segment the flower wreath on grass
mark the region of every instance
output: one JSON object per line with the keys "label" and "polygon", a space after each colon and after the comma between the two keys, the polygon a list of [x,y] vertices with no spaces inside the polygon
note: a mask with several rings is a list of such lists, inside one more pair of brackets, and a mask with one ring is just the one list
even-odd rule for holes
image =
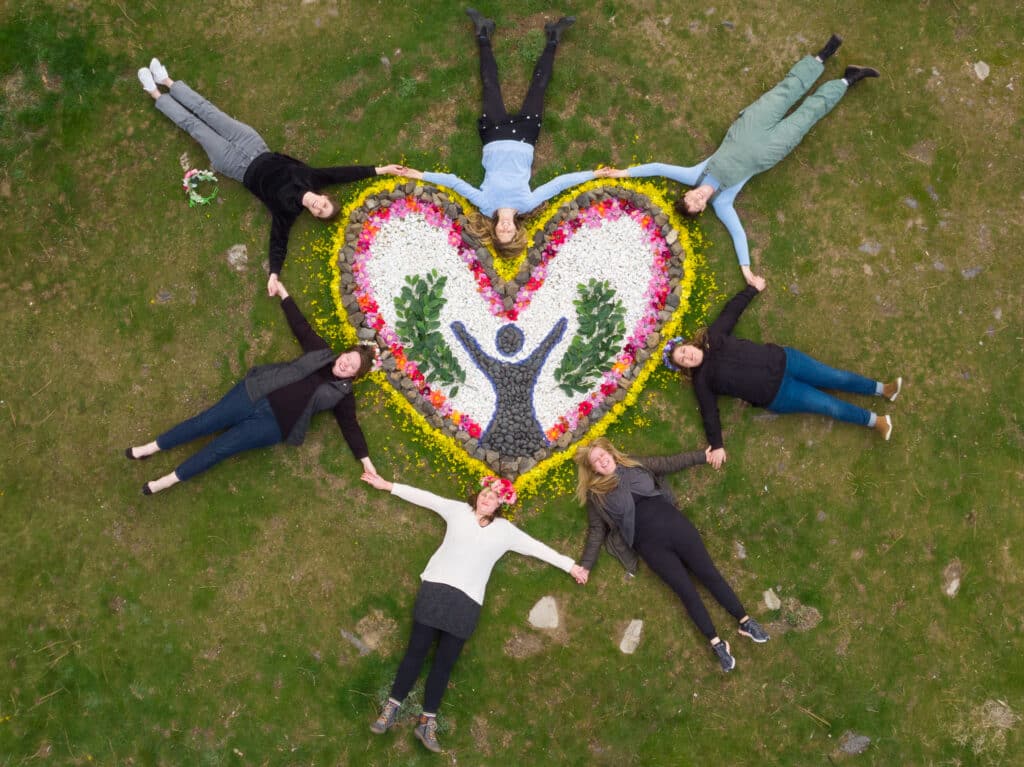
{"label": "flower wreath on grass", "polygon": [[419,432],[449,457],[479,475],[501,475],[511,481],[520,496],[533,494],[546,474],[572,457],[575,447],[599,436],[635,402],[660,360],[660,345],[679,332],[685,314],[692,323],[690,296],[703,261],[661,189],[650,181],[592,181],[562,194],[528,228],[530,247],[516,259],[500,259],[468,235],[466,216],[473,206],[452,191],[406,180],[387,179],[373,183],[345,207],[333,247],[331,287],[340,324],[332,330],[346,341],[376,342],[382,350],[382,371],[370,375]]}
{"label": "flower wreath on grass", "polygon": [[202,194],[202,184],[215,184],[218,180],[214,173],[209,170],[190,169],[185,174],[182,180],[182,186],[187,196],[190,207],[209,205],[217,196],[219,188],[215,185],[209,195]]}

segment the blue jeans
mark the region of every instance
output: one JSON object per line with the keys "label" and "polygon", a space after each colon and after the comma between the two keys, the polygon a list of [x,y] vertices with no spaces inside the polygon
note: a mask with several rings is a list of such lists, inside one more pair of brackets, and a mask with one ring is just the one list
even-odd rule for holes
{"label": "blue jeans", "polygon": [[872,413],[819,390],[825,388],[866,395],[875,395],[880,391],[877,382],[852,372],[834,369],[807,355],[789,347],[785,347],[786,365],[783,380],[775,397],[768,407],[771,411],[779,413],[808,412],[823,415],[835,419],[865,426],[870,425]]}
{"label": "blue jeans", "polygon": [[181,423],[157,437],[156,443],[161,450],[169,449],[217,431],[224,431],[182,464],[174,471],[181,481],[185,481],[210,468],[227,457],[246,450],[273,445],[282,441],[282,435],[267,398],[262,398],[255,403],[250,400],[243,381],[235,385],[218,403],[196,416]]}

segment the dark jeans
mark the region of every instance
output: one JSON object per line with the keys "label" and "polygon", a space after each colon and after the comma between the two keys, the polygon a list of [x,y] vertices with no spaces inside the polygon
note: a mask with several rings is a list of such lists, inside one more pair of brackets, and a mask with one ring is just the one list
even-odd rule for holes
{"label": "dark jeans", "polygon": [[156,441],[161,450],[169,449],[217,431],[224,431],[178,467],[175,472],[181,481],[185,481],[210,468],[227,457],[246,450],[273,445],[283,440],[279,427],[268,401],[265,397],[254,403],[249,398],[243,381],[238,383],[216,404],[205,411],[161,434]]}
{"label": "dark jeans", "polygon": [[640,499],[636,506],[636,528],[633,547],[651,569],[676,593],[699,630],[709,639],[713,638],[717,633],[705,606],[696,589],[691,576],[703,584],[719,603],[738,620],[747,614],[741,602],[715,566],[698,532],[691,522],[661,495]]}
{"label": "dark jeans", "polygon": [[858,374],[833,368],[795,349],[785,346],[786,364],[784,376],[778,392],[767,409],[780,413],[807,412],[823,415],[839,420],[866,426],[870,423],[871,412],[846,402],[826,393],[820,389],[831,389],[866,395],[875,395],[878,391],[876,382]]}
{"label": "dark jeans", "polygon": [[551,79],[557,44],[548,42],[534,67],[530,85],[519,112],[511,116],[507,111],[502,97],[497,66],[490,40],[478,37],[482,94],[482,115],[477,122],[481,140],[484,144],[499,140],[520,140],[535,146],[540,134],[545,92]]}
{"label": "dark jeans", "polygon": [[443,631],[414,621],[407,650],[400,664],[389,696],[401,702],[408,695],[418,676],[430,647],[437,641],[437,648],[433,662],[425,684],[423,707],[423,712],[436,714],[447,686],[451,673],[464,645],[465,640]]}

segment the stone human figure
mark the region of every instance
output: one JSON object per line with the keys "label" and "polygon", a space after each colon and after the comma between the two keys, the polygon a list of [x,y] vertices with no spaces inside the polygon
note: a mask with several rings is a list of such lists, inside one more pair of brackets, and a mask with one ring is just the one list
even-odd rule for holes
{"label": "stone human figure", "polygon": [[[451,328],[478,368],[485,374],[495,390],[496,402],[493,416],[480,440],[481,447],[509,456],[529,456],[537,450],[547,447],[547,440],[534,412],[533,403],[533,391],[539,373],[552,349],[563,337],[568,321],[562,317],[528,358],[515,362],[499,360],[487,354],[459,321],[453,322]],[[497,330],[495,346],[502,355],[510,358],[523,348],[524,335],[521,329],[511,323]]]}

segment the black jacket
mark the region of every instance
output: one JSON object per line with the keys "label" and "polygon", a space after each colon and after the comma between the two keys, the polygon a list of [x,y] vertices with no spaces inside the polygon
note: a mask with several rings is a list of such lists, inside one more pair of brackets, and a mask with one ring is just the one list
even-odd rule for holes
{"label": "black jacket", "polygon": [[294,158],[280,153],[266,152],[255,158],[246,170],[243,180],[245,187],[261,200],[271,213],[272,219],[269,250],[269,273],[279,274],[285,261],[290,230],[296,219],[303,209],[302,198],[307,191],[319,192],[324,187],[335,184],[360,180],[376,175],[375,166],[339,166],[324,168],[313,168]]}
{"label": "black jacket", "polygon": [[692,381],[707,437],[712,448],[717,449],[723,446],[717,398],[721,394],[741,398],[758,407],[766,407],[773,401],[781,384],[786,365],[785,350],[774,344],[762,344],[732,336],[732,332],[741,314],[758,292],[754,287],[748,286],[731,299],[708,329],[702,364],[693,371]]}

